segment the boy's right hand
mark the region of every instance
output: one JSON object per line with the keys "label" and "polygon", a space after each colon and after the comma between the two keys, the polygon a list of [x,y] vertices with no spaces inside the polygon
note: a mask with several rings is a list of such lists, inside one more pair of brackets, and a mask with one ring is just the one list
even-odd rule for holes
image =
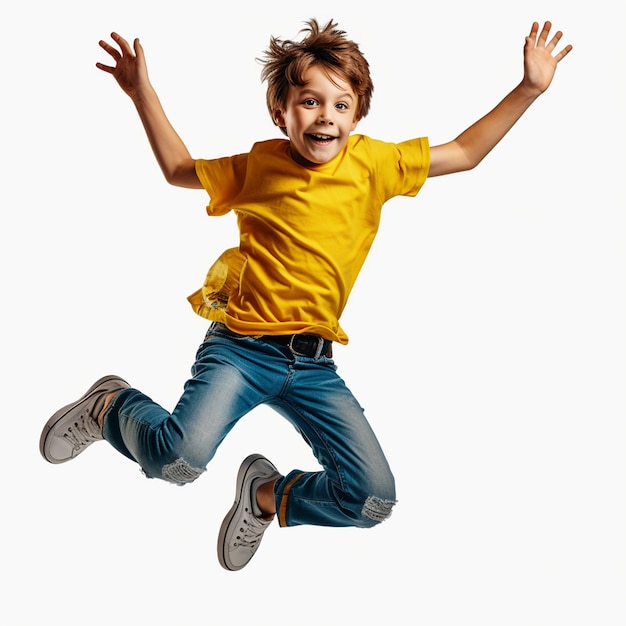
{"label": "boy's right hand", "polygon": [[115,60],[115,66],[110,66],[97,62],[96,67],[112,75],[126,94],[134,98],[143,87],[149,85],[148,72],[143,49],[137,37],[133,43],[134,53],[127,41],[114,31],[110,36],[119,47],[120,51],[101,39],[98,44]]}

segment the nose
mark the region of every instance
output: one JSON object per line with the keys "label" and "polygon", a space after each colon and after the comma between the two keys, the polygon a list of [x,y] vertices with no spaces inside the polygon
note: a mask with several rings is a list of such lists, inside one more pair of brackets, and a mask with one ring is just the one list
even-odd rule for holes
{"label": "nose", "polygon": [[326,110],[320,112],[318,119],[318,123],[324,125],[332,126],[334,123],[330,115]]}

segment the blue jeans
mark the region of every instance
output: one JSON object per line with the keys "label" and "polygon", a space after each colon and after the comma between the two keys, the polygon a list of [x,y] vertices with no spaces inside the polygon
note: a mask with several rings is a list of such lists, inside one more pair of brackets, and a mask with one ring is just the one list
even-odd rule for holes
{"label": "blue jeans", "polygon": [[387,461],[362,409],[337,372],[333,360],[325,356],[317,358],[294,355],[289,348],[266,337],[241,336],[230,331],[222,324],[213,323],[197,353],[192,374],[174,411],[170,413],[136,389],[123,390],[117,394],[104,417],[103,436],[119,451],[139,464],[146,475],[182,485],[193,481],[203,472],[222,441],[239,419],[258,405],[269,405],[290,422],[309,444],[323,471],[311,472],[292,470],[277,481],[274,493],[280,526],[310,525],[371,527],[387,518],[395,502],[395,483]]}

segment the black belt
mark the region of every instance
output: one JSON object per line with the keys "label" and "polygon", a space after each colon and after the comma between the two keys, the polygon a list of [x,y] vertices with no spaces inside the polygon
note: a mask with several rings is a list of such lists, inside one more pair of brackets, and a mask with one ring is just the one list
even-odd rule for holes
{"label": "black belt", "polygon": [[263,336],[264,341],[273,342],[288,347],[294,355],[302,356],[317,359],[321,356],[332,358],[332,342],[320,336],[312,334],[295,334],[291,335],[281,335],[275,336],[269,335]]}

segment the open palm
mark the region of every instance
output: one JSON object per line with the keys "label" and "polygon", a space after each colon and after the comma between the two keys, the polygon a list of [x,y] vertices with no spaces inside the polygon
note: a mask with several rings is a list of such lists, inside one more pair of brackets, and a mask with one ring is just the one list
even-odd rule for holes
{"label": "open palm", "polygon": [[538,22],[534,22],[529,35],[525,40],[524,53],[524,80],[528,86],[542,93],[548,88],[555,74],[557,63],[561,60],[572,50],[572,46],[568,45],[555,55],[553,53],[562,36],[562,32],[558,30],[548,42],[548,37],[553,24],[547,20],[538,36],[539,28]]}

